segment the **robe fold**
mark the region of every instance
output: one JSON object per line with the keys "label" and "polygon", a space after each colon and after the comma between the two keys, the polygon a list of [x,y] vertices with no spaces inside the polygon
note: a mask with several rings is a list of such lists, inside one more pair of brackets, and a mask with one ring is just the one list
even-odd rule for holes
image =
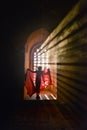
{"label": "robe fold", "polygon": [[[27,90],[27,94],[31,97],[36,91],[35,82],[36,77],[36,73],[30,72],[32,71],[27,71],[25,81],[25,86]],[[50,71],[45,71],[47,72],[43,71],[43,76],[41,76],[41,81],[40,90],[43,90],[44,89],[48,86],[52,84],[51,78]]]}

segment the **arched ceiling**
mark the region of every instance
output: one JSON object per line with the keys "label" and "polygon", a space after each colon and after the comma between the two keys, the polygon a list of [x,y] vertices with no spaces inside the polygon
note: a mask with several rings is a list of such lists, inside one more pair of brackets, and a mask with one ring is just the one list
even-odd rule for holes
{"label": "arched ceiling", "polygon": [[[50,33],[63,18],[68,12],[77,2],[79,0],[71,0],[73,1],[67,0],[60,0],[56,1],[46,0],[29,0],[28,2],[15,0],[16,1],[5,1],[5,4],[3,0],[1,3],[0,11],[1,15],[1,27],[0,27],[2,34],[2,40],[5,42],[3,43],[7,42],[13,44],[15,44],[15,41],[18,44],[21,38],[24,41],[26,41],[27,37],[34,31],[40,28],[45,28]],[[5,36],[5,40],[4,38]]]}
{"label": "arched ceiling", "polygon": [[31,33],[31,36],[30,34],[25,45],[25,69],[28,67],[32,67],[32,65],[33,59],[32,61],[33,57],[34,50],[35,52],[37,48],[39,48],[40,45],[44,42],[48,35],[49,34],[48,31],[43,28],[39,28],[41,29],[35,30],[35,31]]}

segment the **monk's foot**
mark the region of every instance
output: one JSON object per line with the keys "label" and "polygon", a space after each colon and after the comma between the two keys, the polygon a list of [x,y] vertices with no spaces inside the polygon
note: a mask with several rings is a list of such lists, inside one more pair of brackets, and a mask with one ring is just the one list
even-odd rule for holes
{"label": "monk's foot", "polygon": [[36,99],[39,100],[40,98],[39,94],[38,96],[37,94]]}

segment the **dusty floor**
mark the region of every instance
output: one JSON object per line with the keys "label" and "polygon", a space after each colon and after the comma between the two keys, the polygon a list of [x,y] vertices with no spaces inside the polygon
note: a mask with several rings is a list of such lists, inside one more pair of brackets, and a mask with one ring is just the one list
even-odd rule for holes
{"label": "dusty floor", "polygon": [[38,103],[34,103],[32,106],[32,103],[26,103],[21,107],[18,108],[11,112],[9,112],[9,114],[5,119],[4,117],[0,126],[1,127],[0,130],[87,130],[86,127],[86,121],[81,122],[79,117],[76,117],[74,113],[70,113],[67,111],[66,111],[64,107],[59,105],[54,104],[48,105],[48,104],[44,102],[45,103],[40,104],[41,101],[38,101]]}

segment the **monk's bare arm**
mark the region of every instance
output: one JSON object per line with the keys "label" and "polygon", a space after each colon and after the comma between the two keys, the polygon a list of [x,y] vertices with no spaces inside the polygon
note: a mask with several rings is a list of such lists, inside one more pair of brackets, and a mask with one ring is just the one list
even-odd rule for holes
{"label": "monk's bare arm", "polygon": [[34,73],[35,73],[37,72],[30,69],[28,69],[26,70]]}

